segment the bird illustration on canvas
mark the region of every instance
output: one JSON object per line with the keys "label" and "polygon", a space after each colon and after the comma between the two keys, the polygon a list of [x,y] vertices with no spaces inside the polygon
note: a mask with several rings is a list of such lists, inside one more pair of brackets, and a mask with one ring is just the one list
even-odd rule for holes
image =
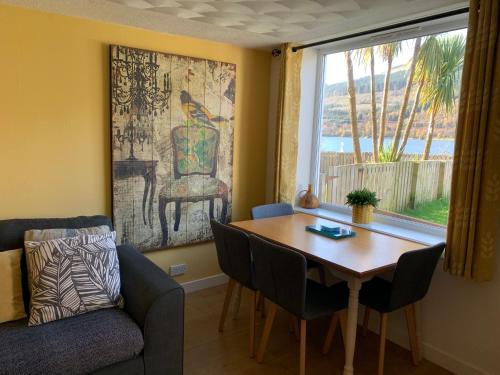
{"label": "bird illustration on canvas", "polygon": [[200,124],[207,125],[212,127],[216,127],[217,125],[221,125],[227,122],[225,118],[221,116],[216,116],[211,113],[205,106],[198,102],[192,99],[190,94],[184,90],[182,90],[180,96],[182,108],[183,111],[186,115],[189,120],[196,124]]}

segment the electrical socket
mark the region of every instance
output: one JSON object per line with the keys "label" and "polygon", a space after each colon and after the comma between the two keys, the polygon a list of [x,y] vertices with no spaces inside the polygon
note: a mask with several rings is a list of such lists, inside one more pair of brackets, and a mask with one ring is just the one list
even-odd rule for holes
{"label": "electrical socket", "polygon": [[187,270],[187,264],[174,264],[176,265],[171,265],[169,268],[169,275],[172,276],[177,276],[185,274]]}

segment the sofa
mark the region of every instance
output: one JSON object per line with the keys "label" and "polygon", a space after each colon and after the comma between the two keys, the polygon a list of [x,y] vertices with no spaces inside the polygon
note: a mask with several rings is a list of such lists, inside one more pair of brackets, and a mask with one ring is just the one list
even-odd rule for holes
{"label": "sofa", "polygon": [[[125,302],[123,309],[117,308],[104,309],[28,328],[27,318],[0,324],[0,374],[42,374],[46,375],[59,374],[162,374],[175,375],[183,373],[184,289],[131,245],[117,246],[121,280],[121,293]],[[112,229],[111,220],[103,215],[62,219],[24,219],[0,220],[0,252],[23,247],[24,231],[31,229],[64,228],[82,228],[105,225]],[[27,280],[26,260],[24,254],[21,262],[24,302],[27,313],[29,305],[29,296]]]}

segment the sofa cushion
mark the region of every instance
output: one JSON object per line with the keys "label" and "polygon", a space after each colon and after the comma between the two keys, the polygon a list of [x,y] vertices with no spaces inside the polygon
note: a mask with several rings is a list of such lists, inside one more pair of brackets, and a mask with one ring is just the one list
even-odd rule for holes
{"label": "sofa cushion", "polygon": [[40,242],[32,241],[25,241],[25,246],[28,263],[28,271],[32,282],[31,307],[29,321],[29,325],[37,325],[103,308],[116,307],[120,302],[120,276],[119,265],[115,243],[115,231],[100,235],[84,235],[77,237],[63,238]]}
{"label": "sofa cushion", "polygon": [[126,361],[138,356],[142,352],[144,345],[142,333],[140,329],[130,317],[122,310],[114,308],[91,312],[80,316],[57,321],[34,327],[28,327],[26,319],[0,324],[0,373],[5,375],[44,374],[82,374],[92,372],[115,363]]}
{"label": "sofa cushion", "polygon": [[[30,241],[28,242],[34,241],[38,242],[64,238],[71,237],[77,237],[83,235],[98,235],[105,234],[110,232],[110,228],[106,225],[99,226],[84,228],[60,228],[38,229],[32,229],[25,232],[24,237],[24,241]],[[30,278],[30,274],[28,271],[28,286],[31,296],[31,289],[32,281]]]}
{"label": "sofa cushion", "polygon": [[32,229],[25,232],[24,239],[26,241],[46,241],[55,239],[71,237],[75,237],[83,235],[99,235],[111,232],[110,229],[107,225],[102,225],[100,226],[91,227],[85,228],[60,228],[38,229]]}
{"label": "sofa cushion", "polygon": [[24,308],[22,291],[21,276],[21,263],[22,249],[17,249],[8,251],[0,252],[0,323],[8,321],[20,319],[26,316]]}

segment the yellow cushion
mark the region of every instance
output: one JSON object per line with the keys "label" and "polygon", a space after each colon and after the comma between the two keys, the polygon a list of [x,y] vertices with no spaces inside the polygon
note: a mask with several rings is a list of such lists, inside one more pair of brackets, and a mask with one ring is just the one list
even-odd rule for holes
{"label": "yellow cushion", "polygon": [[17,250],[12,250],[0,252],[0,323],[20,319],[26,316],[24,308],[23,299],[21,277],[21,263],[22,249],[15,249]]}

